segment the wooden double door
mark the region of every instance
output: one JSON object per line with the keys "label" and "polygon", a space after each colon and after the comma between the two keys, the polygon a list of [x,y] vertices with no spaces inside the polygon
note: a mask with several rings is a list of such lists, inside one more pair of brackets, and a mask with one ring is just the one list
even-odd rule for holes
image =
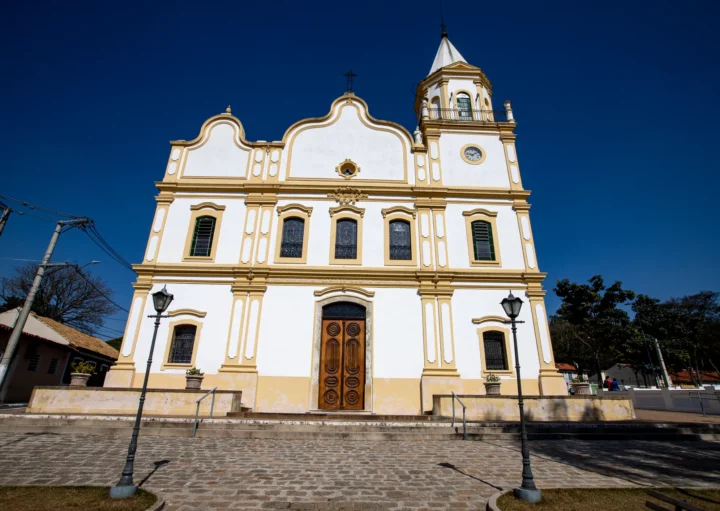
{"label": "wooden double door", "polygon": [[320,367],[319,378],[319,408],[331,410],[364,410],[365,364],[365,319],[322,319],[322,326]]}

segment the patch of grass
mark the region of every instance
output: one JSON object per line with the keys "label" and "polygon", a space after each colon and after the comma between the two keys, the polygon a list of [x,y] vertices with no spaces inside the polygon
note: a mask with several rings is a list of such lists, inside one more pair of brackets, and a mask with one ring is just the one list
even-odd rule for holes
{"label": "patch of grass", "polygon": [[85,510],[102,511],[145,511],[156,502],[157,498],[154,494],[139,489],[136,495],[127,499],[110,499],[108,487],[77,486],[6,486],[0,488],[0,509],[4,509],[16,511],[46,511]]}
{"label": "patch of grass", "polygon": [[[537,504],[530,504],[516,500],[511,493],[503,495],[498,501],[498,507],[503,511],[550,510],[577,511],[595,510],[604,511],[646,511],[645,502],[649,501],[662,505],[668,509],[675,509],[672,505],[653,498],[648,495],[649,489],[551,489],[542,491],[542,501]],[[688,489],[654,488],[652,489],[672,498],[685,500],[694,505],[710,511],[720,511],[720,488],[712,489]]]}

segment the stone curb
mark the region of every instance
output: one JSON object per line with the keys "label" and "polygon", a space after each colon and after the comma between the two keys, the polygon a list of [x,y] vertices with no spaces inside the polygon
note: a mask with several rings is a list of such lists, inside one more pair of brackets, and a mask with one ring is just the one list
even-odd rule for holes
{"label": "stone curb", "polygon": [[156,503],[151,507],[146,510],[147,511],[159,511],[165,508],[165,503],[166,503],[163,497],[156,493],[148,490],[144,490],[155,495],[156,495],[157,499]]}
{"label": "stone curb", "polygon": [[486,507],[486,511],[501,511],[497,504],[497,500],[502,496],[507,493],[511,492],[513,490],[506,490],[493,494],[488,501]]}

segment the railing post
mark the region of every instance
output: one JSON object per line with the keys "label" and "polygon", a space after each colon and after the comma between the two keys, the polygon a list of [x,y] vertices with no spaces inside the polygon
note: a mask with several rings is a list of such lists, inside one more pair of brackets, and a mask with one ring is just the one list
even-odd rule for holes
{"label": "railing post", "polygon": [[517,122],[515,121],[511,105],[511,102],[508,100],[504,102],[506,117],[506,121],[509,123],[513,123]]}
{"label": "railing post", "polygon": [[196,413],[194,422],[193,426],[192,437],[194,438],[196,433],[199,413],[200,401],[197,401],[196,406]]}
{"label": "railing post", "polygon": [[467,440],[466,421],[466,408],[463,404],[463,440]]}
{"label": "railing post", "polygon": [[451,392],[452,412],[452,426],[454,429],[455,421],[455,396],[454,392]]}
{"label": "railing post", "polygon": [[212,398],[210,410],[210,418],[212,418],[212,417],[214,406],[216,392],[216,388],[214,388],[212,392]]}

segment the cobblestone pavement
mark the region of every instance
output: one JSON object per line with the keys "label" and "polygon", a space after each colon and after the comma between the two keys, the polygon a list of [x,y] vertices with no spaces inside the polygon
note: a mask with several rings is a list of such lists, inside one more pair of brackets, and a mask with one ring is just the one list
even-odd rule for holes
{"label": "cobblestone pavement", "polygon": [[[501,488],[511,488],[519,483],[521,467],[518,445],[507,441],[421,441],[382,442],[342,440],[254,440],[240,439],[141,437],[134,479],[148,489],[162,493],[170,510],[271,509],[316,510],[484,509],[486,499]],[[720,486],[720,443],[709,442],[589,441],[564,440],[532,442],[533,469],[540,488],[585,486],[590,487],[648,486]],[[119,478],[127,448],[127,439],[77,435],[0,433],[0,485],[37,484],[111,485]]]}

